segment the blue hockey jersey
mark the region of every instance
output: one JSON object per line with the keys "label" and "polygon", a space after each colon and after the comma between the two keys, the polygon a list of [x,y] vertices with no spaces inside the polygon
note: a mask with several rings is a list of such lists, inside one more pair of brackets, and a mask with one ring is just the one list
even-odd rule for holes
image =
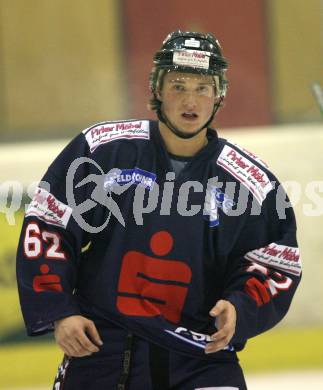
{"label": "blue hockey jersey", "polygon": [[[242,349],[248,339],[273,327],[287,312],[301,276],[301,263],[296,238],[296,225],[293,211],[279,182],[259,158],[239,146],[218,137],[215,130],[207,129],[208,144],[188,162],[176,178],[156,121],[142,120],[96,123],[76,136],[52,163],[39,185],[26,213],[17,254],[17,277],[21,306],[28,334],[36,336],[52,329],[53,321],[70,315],[81,314],[98,321],[110,321],[140,336],[169,349],[207,359],[229,359],[236,354],[230,351]],[[208,313],[220,298],[228,300],[235,306],[237,313],[236,333],[226,350],[205,356],[203,348],[217,325]]]}

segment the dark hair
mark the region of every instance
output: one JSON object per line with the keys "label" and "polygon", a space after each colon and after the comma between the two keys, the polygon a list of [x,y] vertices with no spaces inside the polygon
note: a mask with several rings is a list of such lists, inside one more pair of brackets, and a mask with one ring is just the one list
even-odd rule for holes
{"label": "dark hair", "polygon": [[150,110],[155,111],[159,110],[161,106],[161,101],[157,98],[156,93],[161,91],[163,86],[165,74],[166,74],[166,71],[158,69],[157,67],[153,67],[150,74],[149,79],[149,84],[151,95],[150,99],[149,100],[148,106]]}

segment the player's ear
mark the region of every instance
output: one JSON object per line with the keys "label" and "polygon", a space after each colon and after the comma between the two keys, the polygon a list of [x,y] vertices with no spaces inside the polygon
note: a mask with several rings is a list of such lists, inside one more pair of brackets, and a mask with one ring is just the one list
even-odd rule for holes
{"label": "player's ear", "polygon": [[160,89],[159,89],[157,90],[156,91],[156,96],[158,100],[162,101],[162,94]]}

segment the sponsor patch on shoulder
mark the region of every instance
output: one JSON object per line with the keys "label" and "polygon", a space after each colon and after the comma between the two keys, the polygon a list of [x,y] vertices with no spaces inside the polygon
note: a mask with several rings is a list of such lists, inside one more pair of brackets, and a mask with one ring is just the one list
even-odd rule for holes
{"label": "sponsor patch on shoulder", "polygon": [[259,163],[259,164],[268,169],[269,168],[267,164],[256,155],[243,147],[233,142],[229,141],[229,143],[233,145],[240,150],[246,154]]}
{"label": "sponsor patch on shoulder", "polygon": [[225,145],[216,163],[238,180],[253,193],[254,196],[261,205],[266,198],[267,194],[274,188],[267,175],[266,172],[261,169],[250,160],[245,157],[233,148],[227,145]]}
{"label": "sponsor patch on shoulder", "polygon": [[33,198],[26,212],[26,216],[35,216],[46,223],[66,228],[68,222],[71,216],[72,212],[72,208],[60,201],[53,195],[43,188],[37,187]]}
{"label": "sponsor patch on shoulder", "polygon": [[280,270],[292,274],[299,276],[302,268],[299,250],[297,247],[293,247],[281,245],[275,243],[271,243],[265,247],[253,250],[245,254],[245,258],[250,261],[254,262]]}
{"label": "sponsor patch on shoulder", "polygon": [[98,147],[103,144],[111,142],[115,140],[124,139],[150,139],[149,125],[149,121],[147,120],[135,121],[131,121],[111,122],[101,123],[89,128],[85,129],[83,132],[90,148],[91,153]]}

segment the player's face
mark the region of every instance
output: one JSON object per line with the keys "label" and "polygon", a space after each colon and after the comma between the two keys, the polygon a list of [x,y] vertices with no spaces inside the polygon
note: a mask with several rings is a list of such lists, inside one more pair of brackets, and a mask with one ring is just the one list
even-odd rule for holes
{"label": "player's face", "polygon": [[199,75],[191,73],[170,72],[165,75],[162,90],[159,97],[162,102],[162,110],[171,123],[180,130],[187,133],[193,133],[207,122],[212,114],[216,98],[214,80],[212,76],[204,75]]}

